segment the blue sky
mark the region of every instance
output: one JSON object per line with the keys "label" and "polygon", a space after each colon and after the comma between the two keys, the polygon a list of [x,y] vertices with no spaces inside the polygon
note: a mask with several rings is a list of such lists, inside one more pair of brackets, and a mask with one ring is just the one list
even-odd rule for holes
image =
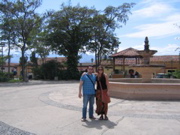
{"label": "blue sky", "polygon": [[[176,50],[180,45],[180,29],[174,24],[180,25],[180,0],[71,0],[70,3],[74,6],[78,4],[81,6],[95,7],[98,10],[102,10],[109,6],[117,6],[121,5],[126,2],[131,3],[132,2],[136,4],[131,11],[133,13],[129,17],[129,19],[123,27],[116,30],[116,33],[119,38],[121,43],[118,51],[120,51],[130,47],[141,50],[144,48],[144,40],[147,35],[149,39],[150,49],[159,51],[154,55],[178,55],[180,50]],[[42,13],[48,10],[59,10],[62,3],[68,4],[70,0],[43,0],[42,6],[37,9],[38,13]],[[83,59],[81,59],[81,62],[89,62],[94,55],[86,53],[88,54],[83,55]],[[19,55],[17,53],[16,57]],[[15,58],[12,59],[15,61]]]}

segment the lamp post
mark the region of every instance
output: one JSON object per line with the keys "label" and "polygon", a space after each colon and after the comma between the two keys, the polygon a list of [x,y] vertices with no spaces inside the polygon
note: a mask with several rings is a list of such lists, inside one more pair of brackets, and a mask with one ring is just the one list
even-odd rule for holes
{"label": "lamp post", "polygon": [[4,41],[3,43],[2,41],[0,44],[0,47],[2,47],[1,51],[2,53],[2,62],[1,69],[3,73],[4,67],[4,63],[3,52],[3,48],[5,45]]}

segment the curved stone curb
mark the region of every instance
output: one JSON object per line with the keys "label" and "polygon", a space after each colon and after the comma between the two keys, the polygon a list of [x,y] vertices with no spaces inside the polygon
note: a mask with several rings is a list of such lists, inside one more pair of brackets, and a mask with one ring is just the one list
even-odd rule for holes
{"label": "curved stone curb", "polygon": [[82,111],[82,108],[77,106],[67,105],[59,103],[49,99],[48,97],[50,93],[53,93],[51,92],[46,92],[48,93],[44,93],[39,96],[39,100],[45,103],[46,104],[54,106],[61,108],[67,109],[70,110],[78,111]]}
{"label": "curved stone curb", "polygon": [[[114,103],[115,104],[110,104],[109,107],[109,116],[115,116],[128,117],[139,118],[156,119],[180,119],[180,115],[176,115],[174,114],[175,115],[159,114],[149,114],[137,113],[139,114],[132,112],[124,112],[120,110],[115,112],[112,112],[111,109],[112,108],[119,104],[121,104],[126,100],[121,100]],[[39,100],[45,103],[46,104],[54,106],[61,108],[70,110],[77,111],[81,112],[82,111],[82,107],[75,106],[71,105],[63,104],[52,100],[48,98],[50,96],[48,95],[54,92],[52,91],[50,92],[44,93],[39,96]]]}
{"label": "curved stone curb", "polygon": [[27,132],[28,131],[24,131],[20,129],[13,127],[7,124],[5,124],[5,123],[0,121],[0,135],[35,135],[35,134]]}
{"label": "curved stone curb", "polygon": [[5,83],[1,82],[0,83],[0,87],[16,86],[20,86],[35,85],[50,84],[61,84],[72,83],[76,83],[80,81],[75,80],[61,81],[44,81],[36,80],[38,81],[34,80],[31,80],[33,81],[25,82],[21,82],[11,83],[3,82]]}

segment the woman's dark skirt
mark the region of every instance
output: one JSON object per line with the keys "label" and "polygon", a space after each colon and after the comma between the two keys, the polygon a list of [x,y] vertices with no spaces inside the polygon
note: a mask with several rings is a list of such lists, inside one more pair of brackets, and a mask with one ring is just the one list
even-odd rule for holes
{"label": "woman's dark skirt", "polygon": [[[96,113],[99,115],[103,114],[107,115],[108,108],[108,104],[107,103],[103,103],[102,100],[101,90],[97,90],[96,93]],[[106,90],[105,90],[106,92],[108,91]]]}

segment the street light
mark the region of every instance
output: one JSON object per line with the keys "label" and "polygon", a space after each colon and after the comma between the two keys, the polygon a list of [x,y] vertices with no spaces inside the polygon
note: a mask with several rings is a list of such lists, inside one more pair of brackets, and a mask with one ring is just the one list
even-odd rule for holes
{"label": "street light", "polygon": [[1,69],[3,73],[4,68],[4,64],[3,51],[3,47],[5,46],[5,42],[1,42],[0,45],[0,47],[2,47],[1,51],[2,53],[2,64],[1,67],[2,65]]}

